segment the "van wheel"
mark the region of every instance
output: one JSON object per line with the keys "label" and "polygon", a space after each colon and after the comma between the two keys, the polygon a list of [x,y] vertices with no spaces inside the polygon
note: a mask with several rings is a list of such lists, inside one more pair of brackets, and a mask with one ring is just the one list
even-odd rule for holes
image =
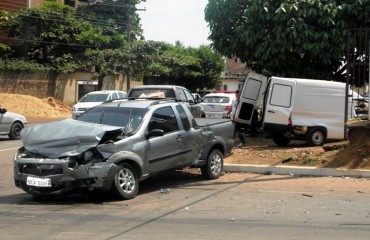
{"label": "van wheel", "polygon": [[313,128],[307,133],[306,140],[307,144],[313,146],[322,146],[326,139],[326,137],[322,129],[318,128]]}
{"label": "van wheel", "polygon": [[139,187],[139,180],[138,175],[134,168],[129,164],[128,163],[124,163],[120,165],[121,169],[115,174],[112,189],[113,194],[117,197],[123,200],[126,200],[134,198],[137,195]]}
{"label": "van wheel", "polygon": [[273,135],[273,139],[274,143],[280,146],[285,146],[289,144],[291,140],[291,139],[285,136],[281,133],[278,133]]}
{"label": "van wheel", "polygon": [[220,150],[216,149],[215,149],[213,150],[212,150],[207,159],[207,162],[205,166],[201,167],[201,172],[203,177],[210,180],[219,178],[222,172],[223,168],[223,156]]}
{"label": "van wheel", "polygon": [[23,128],[22,124],[18,122],[15,122],[11,127],[10,131],[8,135],[8,137],[12,140],[19,140],[21,136],[20,137],[20,133]]}

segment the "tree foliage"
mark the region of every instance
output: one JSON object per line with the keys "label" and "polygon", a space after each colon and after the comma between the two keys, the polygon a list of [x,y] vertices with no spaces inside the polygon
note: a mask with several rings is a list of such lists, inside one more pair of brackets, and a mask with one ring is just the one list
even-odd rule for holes
{"label": "tree foliage", "polygon": [[12,54],[8,57],[21,58],[29,61],[54,67],[55,70],[61,72],[69,72],[78,68],[78,56],[84,53],[86,48],[99,47],[109,42],[110,38],[104,35],[90,24],[75,18],[73,9],[64,5],[52,2],[46,2],[41,8],[21,10],[8,20],[2,23],[3,28],[7,30],[9,39],[14,41],[18,44],[12,47]]}
{"label": "tree foliage", "polygon": [[205,17],[210,26],[211,32],[209,37],[212,41],[215,49],[228,56],[234,55],[238,57],[254,70],[261,73],[291,77],[299,77],[333,79],[341,79],[341,74],[337,71],[343,63],[346,52],[346,37],[347,29],[357,27],[370,27],[370,4],[369,0],[360,1],[356,0],[351,1],[337,0],[308,0],[304,1],[296,0],[266,0],[262,1],[256,0],[209,0],[205,13]]}
{"label": "tree foliage", "polygon": [[163,43],[162,47],[159,50],[159,61],[155,65],[151,67],[153,75],[167,83],[181,85],[193,90],[207,88],[212,88],[216,86],[220,80],[221,74],[225,67],[225,64],[222,56],[213,50],[208,46],[200,46],[199,48],[185,47],[179,42],[173,45]]}
{"label": "tree foliage", "polygon": [[186,48],[179,42],[174,45],[168,43],[142,40],[140,22],[135,6],[141,0],[107,0],[102,3],[95,4],[80,8],[76,10],[67,6],[51,1],[46,2],[41,8],[26,9],[12,14],[0,14],[2,21],[0,27],[7,29],[8,39],[15,41],[16,45],[0,45],[3,54],[0,69],[16,70],[18,61],[19,70],[42,71],[53,70],[57,72],[69,73],[81,69],[89,69],[94,66],[100,87],[105,76],[109,74],[116,74],[121,73],[131,78],[140,79],[146,76],[156,76],[163,81],[186,86],[191,89],[210,87],[214,87],[217,83],[224,68],[224,62],[222,56],[205,45],[198,48]]}
{"label": "tree foliage", "polygon": [[89,22],[96,27],[102,29],[104,35],[110,35],[118,33],[123,36],[125,36],[126,41],[129,41],[142,38],[142,30],[140,24],[140,18],[137,12],[139,10],[134,6],[142,1],[140,0],[105,0],[105,1],[94,4],[83,6],[77,9],[76,15],[81,19],[85,20]]}

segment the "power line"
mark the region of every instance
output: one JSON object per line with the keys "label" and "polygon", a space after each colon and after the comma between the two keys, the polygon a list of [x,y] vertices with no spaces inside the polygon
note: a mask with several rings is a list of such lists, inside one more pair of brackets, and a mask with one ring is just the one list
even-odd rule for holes
{"label": "power line", "polygon": [[3,37],[0,36],[0,39],[16,41],[28,42],[37,43],[55,44],[58,45],[74,46],[77,47],[97,47],[92,45],[77,44],[71,43],[53,42],[37,40],[30,40],[21,38],[17,38]]}

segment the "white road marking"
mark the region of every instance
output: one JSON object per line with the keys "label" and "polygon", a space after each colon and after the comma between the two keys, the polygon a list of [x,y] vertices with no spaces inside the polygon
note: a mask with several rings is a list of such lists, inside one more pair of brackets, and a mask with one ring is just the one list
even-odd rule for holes
{"label": "white road marking", "polygon": [[7,148],[9,149],[4,149],[0,150],[0,152],[11,151],[12,150],[16,150],[20,148]]}

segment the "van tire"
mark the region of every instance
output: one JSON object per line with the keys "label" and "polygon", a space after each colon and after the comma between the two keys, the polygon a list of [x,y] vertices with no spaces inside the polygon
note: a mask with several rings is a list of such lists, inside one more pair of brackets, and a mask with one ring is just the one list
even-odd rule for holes
{"label": "van tire", "polygon": [[322,146],[324,143],[326,139],[326,135],[324,130],[316,127],[309,130],[306,136],[306,141],[308,145],[313,146]]}
{"label": "van tire", "polygon": [[274,143],[278,145],[279,146],[286,146],[290,143],[291,139],[287,137],[282,133],[276,133],[273,135],[273,139]]}

